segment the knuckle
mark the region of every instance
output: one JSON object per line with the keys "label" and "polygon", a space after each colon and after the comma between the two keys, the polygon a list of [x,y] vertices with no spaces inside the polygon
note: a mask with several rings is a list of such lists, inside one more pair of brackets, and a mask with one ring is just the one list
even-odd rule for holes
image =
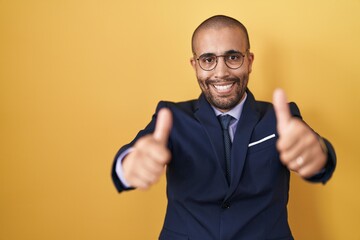
{"label": "knuckle", "polygon": [[311,145],[316,146],[317,142],[318,142],[316,136],[315,138],[315,134],[314,133],[310,133],[312,134],[309,134],[308,139],[308,144]]}
{"label": "knuckle", "polygon": [[159,176],[154,176],[156,175],[152,176],[149,180],[149,184],[153,185],[153,184],[157,183],[157,182],[159,178]]}
{"label": "knuckle", "polygon": [[152,145],[153,140],[151,136],[147,135],[142,137],[136,141],[135,147],[138,147],[139,149],[143,149],[150,145],[151,143]]}
{"label": "knuckle", "polygon": [[307,171],[303,170],[300,169],[298,172],[301,177],[305,178],[309,177],[309,175]]}
{"label": "knuckle", "polygon": [[290,158],[289,158],[287,153],[285,152],[284,152],[280,154],[280,159],[284,164],[289,165],[290,161]]}
{"label": "knuckle", "polygon": [[308,178],[312,176],[311,171],[309,168],[300,168],[298,172],[300,176],[304,178]]}
{"label": "knuckle", "polygon": [[140,184],[138,187],[139,189],[144,190],[148,190],[150,186],[146,183],[142,183],[144,184]]}
{"label": "knuckle", "polygon": [[299,170],[297,165],[291,162],[291,163],[288,164],[288,168],[293,171],[298,171]]}
{"label": "knuckle", "polygon": [[146,180],[143,178],[139,179],[138,178],[137,184],[137,188],[145,190],[150,188],[151,184],[148,180]]}
{"label": "knuckle", "polygon": [[169,150],[166,150],[164,153],[164,161],[162,162],[166,163],[170,160],[171,156],[171,154]]}
{"label": "knuckle", "polygon": [[148,140],[146,136],[144,137],[143,137],[137,140],[135,145],[139,147],[141,147],[145,145]]}
{"label": "knuckle", "polygon": [[283,149],[283,141],[282,143],[281,139],[279,139],[276,144],[276,146],[278,150],[278,151],[282,151]]}

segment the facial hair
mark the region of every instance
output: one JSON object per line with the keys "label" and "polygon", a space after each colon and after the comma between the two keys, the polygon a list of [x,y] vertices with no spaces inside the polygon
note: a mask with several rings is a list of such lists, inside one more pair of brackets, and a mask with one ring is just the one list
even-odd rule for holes
{"label": "facial hair", "polygon": [[[208,102],[213,106],[221,111],[225,112],[230,110],[236,106],[242,100],[247,87],[249,76],[248,74],[244,75],[242,81],[240,78],[236,77],[227,78],[222,80],[218,80],[208,79],[204,81],[198,80],[201,89]],[[211,92],[213,87],[212,85],[218,83],[227,83],[225,82],[234,83],[235,87],[235,94],[223,97],[217,96]]]}

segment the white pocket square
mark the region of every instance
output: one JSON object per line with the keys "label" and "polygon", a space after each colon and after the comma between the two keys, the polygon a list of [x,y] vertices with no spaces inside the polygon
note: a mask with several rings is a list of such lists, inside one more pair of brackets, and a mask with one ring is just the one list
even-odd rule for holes
{"label": "white pocket square", "polygon": [[252,147],[253,146],[261,143],[270,139],[274,138],[275,136],[275,134],[271,134],[273,135],[270,135],[259,140],[251,143],[247,146],[250,147]]}

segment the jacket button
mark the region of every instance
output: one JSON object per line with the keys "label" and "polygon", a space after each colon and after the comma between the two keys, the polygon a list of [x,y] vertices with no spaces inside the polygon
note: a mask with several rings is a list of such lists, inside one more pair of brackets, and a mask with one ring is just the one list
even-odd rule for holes
{"label": "jacket button", "polygon": [[224,202],[221,206],[222,209],[226,209],[230,208],[230,203],[228,202]]}

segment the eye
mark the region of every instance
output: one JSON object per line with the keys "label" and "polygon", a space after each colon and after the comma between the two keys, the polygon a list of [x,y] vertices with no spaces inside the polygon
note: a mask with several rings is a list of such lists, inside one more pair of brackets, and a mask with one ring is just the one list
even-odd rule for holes
{"label": "eye", "polygon": [[214,62],[215,61],[215,57],[213,56],[204,56],[199,59],[204,63],[209,64],[210,64]]}
{"label": "eye", "polygon": [[228,55],[227,56],[227,60],[235,62],[240,60],[242,56],[239,54],[230,54]]}

